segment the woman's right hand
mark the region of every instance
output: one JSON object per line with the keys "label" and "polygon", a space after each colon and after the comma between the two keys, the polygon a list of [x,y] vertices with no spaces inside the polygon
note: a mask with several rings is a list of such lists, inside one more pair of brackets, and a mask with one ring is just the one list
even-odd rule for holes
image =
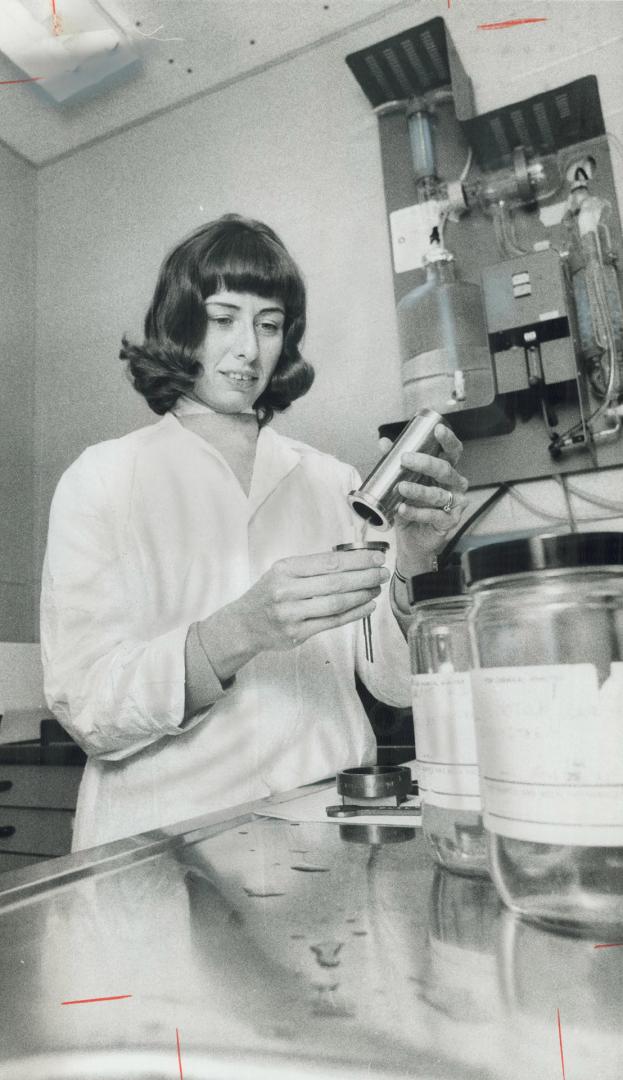
{"label": "woman's right hand", "polygon": [[231,606],[244,621],[259,651],[292,649],[314,635],[363,618],[374,610],[376,598],[391,575],[383,565],[386,556],[379,551],[356,550],[289,557],[278,561],[241,597]]}
{"label": "woman's right hand", "polygon": [[[379,551],[361,550],[330,552],[279,559],[244,595],[195,624],[200,642],[213,670],[223,685],[255,656],[264,651],[293,649],[314,635],[363,618],[374,610],[376,597],[391,575],[383,565],[385,555]],[[195,684],[197,677],[187,666],[187,689]]]}

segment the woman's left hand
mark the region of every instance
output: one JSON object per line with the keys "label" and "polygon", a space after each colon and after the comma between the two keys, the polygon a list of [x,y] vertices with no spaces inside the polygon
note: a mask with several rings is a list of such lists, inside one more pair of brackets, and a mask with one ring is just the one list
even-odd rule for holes
{"label": "woman's left hand", "polygon": [[463,445],[449,428],[439,423],[435,429],[435,435],[443,449],[443,456],[437,457],[416,452],[404,453],[401,460],[403,467],[415,473],[429,477],[434,482],[432,486],[406,480],[400,483],[399,491],[403,498],[395,518],[397,549],[397,567],[405,577],[432,569],[433,558],[445,545],[449,533],[457,527],[467,502],[468,480],[454,468],[462,453]]}

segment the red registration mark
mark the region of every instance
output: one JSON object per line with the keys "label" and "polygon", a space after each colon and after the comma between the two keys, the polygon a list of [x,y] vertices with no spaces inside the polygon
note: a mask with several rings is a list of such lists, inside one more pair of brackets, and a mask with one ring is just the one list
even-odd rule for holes
{"label": "red registration mark", "polygon": [[79,999],[64,1001],[60,1003],[63,1005],[68,1005],[99,1002],[113,1001],[131,998],[132,994],[126,994],[122,995],[118,995],[106,997],[99,997],[84,999]]}
{"label": "red registration mark", "polygon": [[488,30],[503,29],[511,28],[520,25],[540,23],[548,22],[547,18],[540,17],[538,18],[529,18],[509,20],[495,23],[478,24],[478,29]]}

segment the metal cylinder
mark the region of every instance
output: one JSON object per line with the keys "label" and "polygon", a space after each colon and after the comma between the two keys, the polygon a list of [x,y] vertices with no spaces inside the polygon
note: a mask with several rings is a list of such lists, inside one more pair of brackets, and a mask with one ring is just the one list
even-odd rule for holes
{"label": "metal cylinder", "polygon": [[[389,548],[389,543],[384,541],[361,541],[335,545],[333,551],[344,551],[367,550],[386,552]],[[363,619],[364,633],[364,642],[366,658],[368,661],[373,662],[373,655],[372,627],[370,615],[368,615]]]}
{"label": "metal cylinder", "polygon": [[389,543],[385,541],[363,541],[359,542],[354,542],[335,545],[333,548],[334,551],[343,551],[366,550],[379,551],[386,552],[389,548]]}
{"label": "metal cylinder", "polygon": [[364,766],[344,769],[337,773],[336,784],[338,794],[355,799],[373,799],[389,797],[405,797],[411,790],[412,779],[410,769],[406,766],[384,766]]}
{"label": "metal cylinder", "polygon": [[437,456],[442,449],[434,434],[434,427],[444,419],[438,412],[426,408],[419,411],[396,440],[391,448],[377,464],[358,490],[351,491],[348,496],[349,504],[355,513],[373,527],[385,531],[389,529],[393,523],[397,508],[403,498],[397,488],[402,479],[417,482],[422,477],[404,468],[401,463],[402,455],[407,452],[420,452]]}

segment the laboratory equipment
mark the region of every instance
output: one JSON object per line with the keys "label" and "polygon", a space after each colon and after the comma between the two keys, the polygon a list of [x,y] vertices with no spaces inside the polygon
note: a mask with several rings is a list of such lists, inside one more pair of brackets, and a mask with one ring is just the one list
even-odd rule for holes
{"label": "laboratory equipment", "polygon": [[353,802],[359,804],[368,800],[395,798],[394,806],[399,805],[410,792],[412,783],[410,770],[407,766],[372,765],[344,769],[337,774],[336,783],[337,792],[342,796],[344,805]]}
{"label": "laboratory equipment", "polygon": [[[366,549],[375,551],[386,552],[390,545],[384,541],[362,541],[357,543],[350,543],[335,545],[333,550],[338,551],[350,551]],[[374,662],[371,618],[369,615],[364,617],[363,622],[365,656],[370,663]]]}
{"label": "laboratory equipment", "polygon": [[[589,385],[591,394],[598,404],[581,428],[582,442],[611,442],[618,438],[621,426],[621,410],[617,406],[623,398],[623,312],[618,272],[618,255],[615,242],[616,223],[612,202],[592,192],[589,187],[594,175],[595,161],[590,156],[574,162],[567,174],[570,191],[562,224],[569,251],[567,263],[575,314],[575,323],[580,363]],[[555,448],[558,452],[569,447],[571,440],[558,437]]]}
{"label": "laboratory equipment", "polygon": [[432,128],[431,115],[425,103],[416,99],[412,99],[406,110],[410,143],[413,165],[414,178],[420,190],[420,198],[425,199],[431,197],[431,185],[434,189],[437,179],[437,175]]}
{"label": "laboratory equipment", "polygon": [[490,405],[494,398],[496,390],[480,286],[457,278],[454,256],[439,243],[434,242],[425,256],[426,281],[408,292],[398,303],[397,310],[404,402],[409,413],[424,406],[433,408],[442,413],[452,411],[468,400],[471,407]]}
{"label": "laboratory equipment", "polygon": [[409,598],[413,615],[408,634],[412,675],[412,698],[418,783],[422,802],[422,824],[433,857],[437,863],[451,871],[469,876],[488,876],[487,845],[482,816],[469,671],[471,663],[467,618],[472,600],[465,594],[460,567],[450,566],[437,572],[412,577],[408,582]]}
{"label": "laboratory equipment", "polygon": [[578,932],[621,935],[623,927],[623,532],[544,535],[478,547],[466,552],[461,563],[473,602],[468,618],[472,655],[472,689],[484,822],[488,832],[491,876],[505,904],[528,921]]}
{"label": "laboratory equipment", "polygon": [[510,166],[484,173],[481,177],[470,183],[464,183],[467,206],[479,205],[484,211],[499,205],[515,207],[532,205],[550,198],[560,191],[563,181],[556,155],[534,155],[528,152],[523,145],[517,145],[512,152]]}
{"label": "laboratory equipment", "polygon": [[[623,245],[609,145],[596,76],[590,75],[478,114],[472,85],[443,18],[437,17],[346,56],[346,61],[377,115],[392,256],[404,417],[425,406],[452,417],[452,428],[465,444],[461,468],[473,486],[622,464],[623,458],[623,309],[620,273]],[[405,428],[399,417],[381,426],[386,434],[397,435]]]}
{"label": "laboratory equipment", "polygon": [[348,500],[352,510],[372,527],[385,531],[389,529],[393,523],[397,509],[403,498],[399,491],[400,481],[423,482],[421,476],[403,467],[401,462],[402,454],[409,452],[419,452],[436,456],[443,450],[434,433],[435,428],[444,418],[433,409],[425,408],[417,413],[388,451],[380,460],[359,488],[349,493]]}
{"label": "laboratory equipment", "polygon": [[410,799],[412,792],[412,781],[411,772],[408,766],[372,765],[342,769],[336,776],[336,789],[342,800],[341,804],[328,806],[325,811],[330,818],[345,818],[362,816],[400,816],[404,815],[419,816],[420,812],[419,803]]}

